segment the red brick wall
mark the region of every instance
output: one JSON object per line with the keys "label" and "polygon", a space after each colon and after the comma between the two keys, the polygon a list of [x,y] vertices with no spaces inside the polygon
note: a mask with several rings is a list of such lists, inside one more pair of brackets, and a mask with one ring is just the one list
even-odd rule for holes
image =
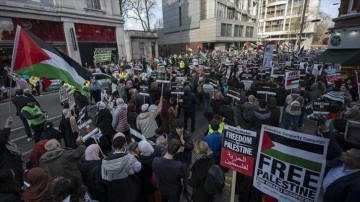
{"label": "red brick wall", "polygon": [[[335,22],[335,28],[337,27],[341,27],[350,25],[355,24],[359,24],[360,22],[360,18],[355,16],[354,17],[340,20]],[[341,4],[339,10],[339,17],[348,13],[348,9],[350,1],[351,0],[341,0]],[[360,1],[358,0],[353,0],[355,1],[357,5],[356,6],[357,10],[356,8],[357,13],[360,13]]]}

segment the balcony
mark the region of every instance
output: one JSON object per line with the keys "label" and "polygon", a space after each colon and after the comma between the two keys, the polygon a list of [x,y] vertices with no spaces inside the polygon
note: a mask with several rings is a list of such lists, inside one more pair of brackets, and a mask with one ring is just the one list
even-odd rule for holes
{"label": "balcony", "polygon": [[16,2],[30,4],[42,6],[48,6],[52,7],[56,4],[54,4],[54,0],[13,0],[10,2]]}

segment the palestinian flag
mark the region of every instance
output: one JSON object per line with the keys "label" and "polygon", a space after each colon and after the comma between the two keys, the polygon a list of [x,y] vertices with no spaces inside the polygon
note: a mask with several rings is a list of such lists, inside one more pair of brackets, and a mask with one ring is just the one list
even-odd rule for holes
{"label": "palestinian flag", "polygon": [[40,77],[44,77],[61,80],[80,89],[86,80],[90,80],[91,73],[75,61],[35,35],[17,25],[16,35],[15,36],[13,53],[12,58],[12,71],[21,75],[28,75]]}
{"label": "palestinian flag", "polygon": [[199,59],[203,61],[203,62],[207,60],[206,55],[200,50],[198,54]]}
{"label": "palestinian flag", "polygon": [[244,44],[244,48],[247,49],[254,49],[258,47],[256,43],[248,41]]}

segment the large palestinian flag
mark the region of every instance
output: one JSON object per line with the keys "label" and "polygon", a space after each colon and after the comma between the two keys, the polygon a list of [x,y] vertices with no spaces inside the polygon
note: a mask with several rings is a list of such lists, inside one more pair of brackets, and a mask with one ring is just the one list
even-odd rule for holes
{"label": "large palestinian flag", "polygon": [[79,88],[80,90],[85,81],[90,79],[91,73],[88,71],[75,61],[58,50],[29,31],[17,26],[16,34],[15,36],[13,53],[12,60],[12,70],[17,74],[51,78],[54,79],[59,79],[63,81]]}

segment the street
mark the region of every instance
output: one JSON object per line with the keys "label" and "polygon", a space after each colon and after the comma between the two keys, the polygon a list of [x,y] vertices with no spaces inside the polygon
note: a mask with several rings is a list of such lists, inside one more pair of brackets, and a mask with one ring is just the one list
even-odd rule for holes
{"label": "street", "polygon": [[[27,137],[25,133],[23,125],[20,119],[16,114],[16,108],[12,103],[10,108],[14,121],[11,132],[10,136],[10,140],[17,144],[20,151],[25,155],[26,155],[30,152],[34,145],[34,141],[27,142]],[[40,96],[36,97],[41,105],[42,109],[48,112],[48,120],[54,124],[54,127],[58,127],[61,119],[62,107],[59,101],[59,97],[58,93],[53,93]],[[0,104],[0,124],[1,124],[0,128],[3,128],[5,122],[9,115],[9,102],[5,102]]]}

